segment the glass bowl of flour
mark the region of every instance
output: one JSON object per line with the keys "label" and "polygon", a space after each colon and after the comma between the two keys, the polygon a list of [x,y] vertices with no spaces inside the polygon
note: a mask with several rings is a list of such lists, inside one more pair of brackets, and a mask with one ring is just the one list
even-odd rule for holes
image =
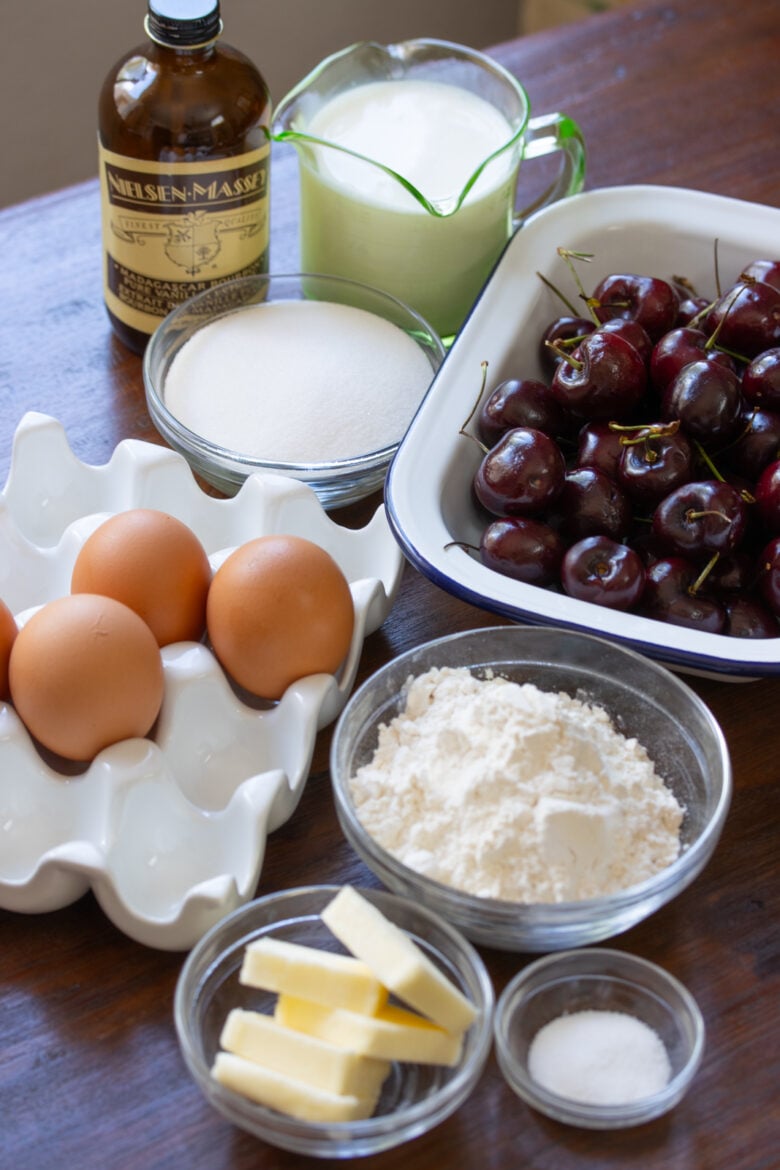
{"label": "glass bowl of flour", "polygon": [[410,650],[380,669],[353,694],[336,725],[331,751],[331,771],[338,819],[351,846],[386,886],[428,906],[478,944],[519,952],[546,952],[595,943],[624,932],[683,892],[705,867],[719,839],[732,796],[731,763],[723,733],[707,706],[683,681],[660,664],[597,636],[548,627],[500,626],[451,635]]}
{"label": "glass bowl of flour", "polygon": [[443,344],[431,326],[404,303],[381,291],[340,277],[312,274],[282,274],[239,277],[192,296],[169,314],[154,333],[144,354],[143,370],[147,405],[153,422],[164,439],[187,459],[194,471],[225,494],[233,495],[249,475],[260,473],[281,475],[309,484],[326,508],[349,504],[381,488],[390,462],[444,356]]}

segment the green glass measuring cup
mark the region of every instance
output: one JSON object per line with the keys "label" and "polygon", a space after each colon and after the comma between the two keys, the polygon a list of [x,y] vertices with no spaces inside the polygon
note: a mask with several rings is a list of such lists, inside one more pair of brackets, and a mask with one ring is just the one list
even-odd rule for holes
{"label": "green glass measuring cup", "polygon": [[[512,233],[532,211],[583,189],[586,160],[584,139],[576,122],[560,112],[531,118],[529,100],[523,85],[492,58],[466,47],[435,39],[418,39],[387,45],[362,41],[328,57],[281,100],[274,115],[272,138],[295,145],[299,157],[301,270],[334,274],[375,286],[401,299],[425,317],[446,342],[456,333]],[[558,152],[559,172],[529,207],[515,208],[520,162]]]}

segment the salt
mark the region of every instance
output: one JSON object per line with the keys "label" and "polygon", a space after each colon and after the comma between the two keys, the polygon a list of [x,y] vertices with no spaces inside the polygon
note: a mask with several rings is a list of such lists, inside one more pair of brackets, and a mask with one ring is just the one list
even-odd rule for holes
{"label": "salt", "polygon": [[390,447],[401,439],[434,374],[424,351],[400,327],[366,310],[335,303],[311,301],[282,301],[251,306],[209,323],[190,337],[173,359],[165,380],[164,397],[168,410],[189,430],[224,448],[267,461],[310,464],[356,457]]}
{"label": "salt", "polygon": [[562,1097],[584,1104],[611,1106],[626,1104],[649,1097],[663,1089],[671,1077],[671,1066],[667,1051],[659,1035],[641,1020],[624,1012],[607,1010],[584,1010],[561,1015],[544,1025],[533,1038],[528,1053],[529,1076],[540,1086]]}

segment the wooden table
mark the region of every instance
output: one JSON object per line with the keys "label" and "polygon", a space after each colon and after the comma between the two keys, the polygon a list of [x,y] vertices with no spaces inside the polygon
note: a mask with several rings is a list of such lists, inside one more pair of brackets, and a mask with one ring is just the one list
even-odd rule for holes
{"label": "wooden table", "polygon": [[[661,964],[684,981],[699,1001],[709,1032],[704,1064],[690,1094],[669,1116],[640,1129],[606,1135],[564,1128],[533,1113],[512,1095],[491,1061],[475,1094],[450,1120],[414,1143],[370,1160],[377,1170],[447,1166],[496,1170],[640,1167],[644,1170],[768,1170],[779,1165],[777,993],[780,986],[778,784],[780,682],[692,682],[723,724],[733,758],[735,791],[730,818],[714,859],[693,887],[647,922],[622,936],[616,944]],[[16,1170],[154,1168],[288,1170],[307,1161],[266,1146],[224,1122],[200,1097],[180,1059],[172,1024],[172,994],[183,956],[149,950],[122,937],[87,896],[68,909],[37,917],[0,912],[0,1164]],[[586,21],[495,47],[494,54],[526,83],[535,112],[561,107],[580,122],[590,147],[589,186],[650,182],[688,186],[780,206],[780,167],[776,150],[780,107],[780,24],[775,0],[651,0]],[[139,361],[112,338],[101,304],[98,190],[90,183],[9,209],[0,215],[0,478],[7,474],[11,437],[25,409],[41,410],[61,419],[79,458],[102,463],[124,436],[156,440],[144,403]],[[325,731],[299,811],[270,841],[260,892],[311,882],[372,881],[338,832],[329,790]],[[361,678],[396,654],[431,637],[491,623],[491,617],[444,594],[408,569],[398,603],[382,629],[366,641]],[[274,166],[273,268],[295,269],[295,161],[280,154]],[[497,993],[527,958],[484,951]],[[344,523],[362,523],[379,501],[375,499],[340,516]],[[780,240],[766,240],[766,253],[779,255]]]}

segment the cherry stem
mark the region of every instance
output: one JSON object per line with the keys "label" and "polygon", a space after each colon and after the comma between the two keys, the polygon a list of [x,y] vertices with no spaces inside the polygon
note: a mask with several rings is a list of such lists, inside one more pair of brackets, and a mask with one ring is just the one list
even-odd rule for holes
{"label": "cherry stem", "polygon": [[466,429],[471,422],[476,412],[485,390],[486,384],[488,365],[487,360],[481,361],[482,377],[480,391],[469,415],[460,428],[458,433],[470,439],[478,445],[484,454],[487,454],[489,448],[484,445],[477,437]]}
{"label": "cherry stem", "polygon": [[744,289],[744,284],[738,284],[734,289],[731,297],[722,316],[710,338],[708,338],[705,348],[712,348],[716,346],[717,338],[731,310]]}
{"label": "cherry stem", "polygon": [[571,354],[567,350],[561,342],[552,342],[545,339],[545,346],[553,351],[559,357],[577,371],[582,370],[585,364],[584,362],[577,359]]}
{"label": "cherry stem", "polygon": [[[725,478],[719,471],[711,459],[706,451],[698,441],[695,441],[695,447],[699,456],[716,479],[722,483],[726,482]],[[755,497],[746,489],[739,489],[739,495],[745,503],[751,504],[755,503]],[[743,434],[747,434],[750,428],[749,424]]]}
{"label": "cherry stem", "polygon": [[608,422],[608,428],[615,433],[620,433],[620,443],[625,446],[638,444],[647,440],[672,437],[679,431],[680,419],[674,419],[666,423],[646,424],[619,424],[615,422]]}
{"label": "cherry stem", "polygon": [[572,261],[577,260],[589,264],[593,258],[593,254],[575,251],[559,247],[557,251],[560,257],[564,260],[572,275],[579,292],[581,298],[584,302],[596,326],[600,326],[601,322],[594,308],[599,304],[598,300],[588,296]]}
{"label": "cherry stem", "polygon": [[696,520],[702,519],[711,516],[722,518],[729,526],[732,522],[727,514],[716,509],[706,509],[699,511],[692,509],[688,509],[685,514],[685,519],[689,522]]}
{"label": "cherry stem", "polygon": [[722,295],[719,268],[719,238],[715,237],[713,245],[714,253],[714,266],[716,290],[718,298]]}
{"label": "cherry stem", "polygon": [[695,441],[695,447],[699,456],[715,478],[721,482],[726,482],[723,476],[719,471],[706,451],[699,441]]}
{"label": "cherry stem", "polygon": [[714,307],[718,300],[714,300],[702,308],[688,323],[688,327],[694,329],[698,328],[699,324],[704,320]]}
{"label": "cherry stem", "polygon": [[580,316],[579,311],[553,283],[545,276],[540,271],[535,274],[540,278],[545,285],[557,296],[568,310],[572,317],[576,317]]}
{"label": "cherry stem", "polygon": [[469,552],[479,553],[479,548],[467,542],[454,540],[446,543],[444,546],[444,550],[456,547]]}
{"label": "cherry stem", "polygon": [[[713,332],[706,340],[704,347],[707,351],[716,350],[727,355],[740,362],[747,363],[747,358],[743,355],[729,349],[717,343],[717,338],[727,314],[726,313]],[[688,328],[697,330],[718,302],[717,300],[709,303],[688,321]]]}
{"label": "cherry stem", "polygon": [[692,596],[696,595],[719,560],[720,553],[715,552],[711,559],[706,564],[697,578],[688,588],[688,593]]}

